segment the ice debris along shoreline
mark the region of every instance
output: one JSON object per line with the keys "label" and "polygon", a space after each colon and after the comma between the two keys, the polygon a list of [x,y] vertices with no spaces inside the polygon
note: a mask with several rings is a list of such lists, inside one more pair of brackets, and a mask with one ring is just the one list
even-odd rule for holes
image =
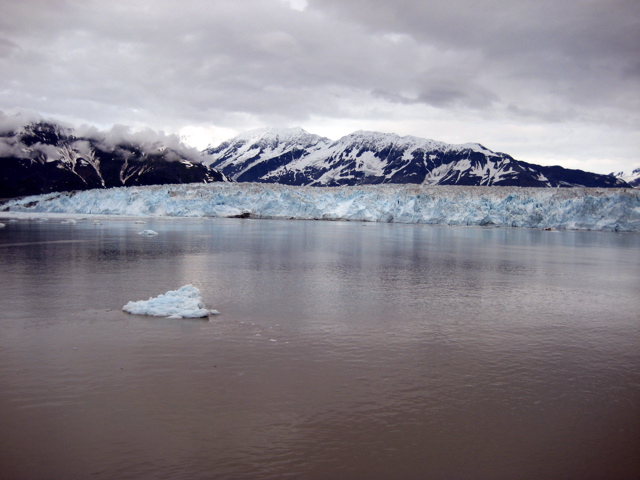
{"label": "ice debris along shoreline", "polygon": [[131,301],[124,305],[122,309],[131,314],[173,318],[202,318],[219,314],[218,310],[210,310],[206,309],[201,297],[200,289],[190,284],[181,287],[177,290],[169,291],[156,297],[149,298],[149,300]]}
{"label": "ice debris along shoreline", "polygon": [[0,205],[0,212],[34,214],[51,213],[141,216],[196,217],[231,217],[283,219],[343,220],[359,221],[540,228],[617,231],[640,231],[640,189],[488,187],[405,185],[373,185],[346,187],[299,187],[274,184],[244,183],[213,183],[114,188],[62,193],[54,193],[9,200]]}

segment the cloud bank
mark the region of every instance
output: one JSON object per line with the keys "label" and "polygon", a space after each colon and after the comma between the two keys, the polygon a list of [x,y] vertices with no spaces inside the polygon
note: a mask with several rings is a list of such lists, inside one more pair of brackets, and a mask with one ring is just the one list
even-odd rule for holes
{"label": "cloud bank", "polygon": [[185,144],[180,136],[150,129],[151,128],[134,129],[129,126],[117,124],[106,130],[101,130],[92,125],[83,124],[76,128],[51,118],[46,118],[36,113],[26,111],[11,115],[6,114],[0,111],[0,157],[35,158],[41,157],[54,160],[61,157],[61,152],[59,147],[38,142],[32,145],[24,145],[15,134],[25,133],[25,128],[31,124],[43,122],[54,125],[61,133],[64,138],[69,139],[68,145],[81,154],[90,155],[93,149],[97,148],[103,151],[113,151],[125,149],[131,146],[147,154],[156,154],[160,152],[166,152],[164,156],[165,160],[177,160],[186,158],[197,162],[201,161],[200,152],[196,149]]}
{"label": "cloud bank", "polygon": [[123,124],[177,133],[181,130],[210,134],[214,143],[235,132],[262,126],[301,126],[311,132],[335,138],[360,128],[426,137],[452,143],[478,142],[531,163],[554,164],[600,172],[630,170],[639,164],[640,139],[640,3],[623,0],[499,0],[475,1],[367,0],[189,0],[181,3],[167,0],[115,1],[27,0],[3,3],[0,12],[0,109],[28,108],[75,124],[88,123],[103,128]]}

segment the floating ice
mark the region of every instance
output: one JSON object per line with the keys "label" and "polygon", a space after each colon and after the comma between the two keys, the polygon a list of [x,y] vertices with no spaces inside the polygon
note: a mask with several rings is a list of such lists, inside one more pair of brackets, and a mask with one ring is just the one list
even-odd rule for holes
{"label": "floating ice", "polygon": [[175,318],[200,318],[209,316],[211,314],[219,314],[218,310],[207,310],[202,300],[200,290],[190,284],[181,287],[177,290],[167,292],[156,297],[152,297],[145,301],[131,301],[122,307],[124,311],[133,314]]}
{"label": "floating ice", "polygon": [[53,193],[10,200],[0,206],[0,211],[39,214],[43,213],[186,217],[239,217],[283,219],[345,220],[359,221],[464,225],[622,231],[640,231],[640,189],[487,187],[404,185],[372,185],[348,187],[299,187],[271,184],[218,182],[209,184],[190,184],[116,188],[66,193]]}
{"label": "floating ice", "polygon": [[139,235],[146,236],[153,236],[158,235],[158,232],[155,231],[150,229],[146,229],[138,233]]}
{"label": "floating ice", "polygon": [[73,219],[66,219],[60,222],[63,224],[73,225],[77,224],[77,220]]}
{"label": "floating ice", "polygon": [[0,228],[2,228],[6,227],[6,224],[2,223],[0,223]]}

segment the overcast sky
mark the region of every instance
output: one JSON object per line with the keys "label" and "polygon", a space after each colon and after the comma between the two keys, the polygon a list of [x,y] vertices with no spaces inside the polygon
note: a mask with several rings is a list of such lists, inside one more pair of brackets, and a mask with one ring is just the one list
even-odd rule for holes
{"label": "overcast sky", "polygon": [[525,161],[547,165],[555,164],[602,173],[640,168],[640,0],[0,0],[0,110],[8,114],[24,108],[76,126],[84,123],[106,128],[119,124],[193,135],[193,140],[209,139],[213,143],[250,128],[300,126],[309,131],[335,139],[359,129],[419,136],[452,143],[477,142]]}

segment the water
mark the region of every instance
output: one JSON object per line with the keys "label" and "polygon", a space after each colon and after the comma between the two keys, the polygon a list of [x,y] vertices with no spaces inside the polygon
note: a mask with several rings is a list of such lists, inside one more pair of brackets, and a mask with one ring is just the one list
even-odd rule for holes
{"label": "water", "polygon": [[[146,225],[114,219],[97,226],[87,219],[72,225],[22,220],[0,230],[0,478],[23,479],[77,478],[242,479],[294,478],[299,479],[538,479],[542,478],[637,479],[640,469],[640,235],[629,234],[325,222],[230,220],[148,220]],[[190,283],[201,288],[206,305],[223,313],[209,321],[130,316],[119,309],[130,300],[146,299]],[[160,235],[143,238],[136,233],[150,227]]]}

